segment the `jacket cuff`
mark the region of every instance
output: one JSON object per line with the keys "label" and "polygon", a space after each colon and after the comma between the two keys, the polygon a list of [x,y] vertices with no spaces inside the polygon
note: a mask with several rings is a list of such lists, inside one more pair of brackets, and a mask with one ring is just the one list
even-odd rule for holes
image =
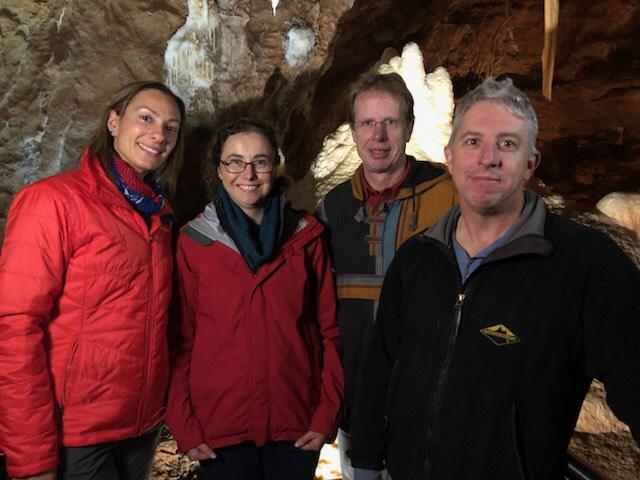
{"label": "jacket cuff", "polygon": [[369,469],[354,468],[354,480],[381,480],[382,471]]}
{"label": "jacket cuff", "polygon": [[201,444],[206,442],[201,428],[197,425],[191,424],[192,428],[186,427],[187,428],[176,429],[176,433],[172,430],[170,422],[168,425],[173,437],[177,444],[179,451],[186,453],[193,448],[197,447]]}
{"label": "jacket cuff", "polygon": [[337,422],[329,422],[321,418],[317,418],[321,415],[315,415],[312,419],[311,424],[308,430],[324,434],[326,438],[324,443],[332,443],[337,435]]}
{"label": "jacket cuff", "polygon": [[347,455],[351,461],[351,466],[354,468],[359,468],[365,470],[373,470],[382,471],[385,467],[384,462],[384,458],[379,456],[361,457],[351,457],[352,449],[347,450]]}
{"label": "jacket cuff", "polygon": [[352,467],[355,469],[382,471],[385,467],[384,463],[384,459],[380,458],[354,458],[350,456],[351,451],[350,450],[346,452],[350,458]]}

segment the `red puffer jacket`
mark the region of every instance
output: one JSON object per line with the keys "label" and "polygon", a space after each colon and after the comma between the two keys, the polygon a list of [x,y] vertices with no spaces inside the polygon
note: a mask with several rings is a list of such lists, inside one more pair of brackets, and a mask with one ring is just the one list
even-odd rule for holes
{"label": "red puffer jacket", "polygon": [[182,317],[168,402],[167,421],[181,450],[186,451],[202,443],[217,448],[249,441],[262,445],[268,440],[294,441],[309,431],[323,433],[329,438],[334,435],[343,392],[343,375],[339,354],[339,334],[335,314],[335,287],[328,257],[321,236],[324,227],[312,217],[294,218],[291,223],[296,230],[279,249],[274,259],[252,272],[232,241],[221,227],[214,207],[211,203],[202,216],[185,227],[178,241],[177,261]]}
{"label": "red puffer jacket", "polygon": [[57,467],[59,446],[81,446],[123,439],[144,433],[162,420],[166,388],[168,380],[167,311],[171,292],[172,264],[170,211],[167,207],[152,217],[150,229],[106,175],[98,160],[85,151],[79,169],[40,181],[22,190],[14,199],[8,217],[0,262],[0,447],[6,454],[9,475],[19,477],[36,474]]}

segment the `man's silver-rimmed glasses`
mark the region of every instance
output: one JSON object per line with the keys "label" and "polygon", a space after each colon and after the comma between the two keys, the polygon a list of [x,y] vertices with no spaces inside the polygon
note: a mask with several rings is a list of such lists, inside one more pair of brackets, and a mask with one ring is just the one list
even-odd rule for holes
{"label": "man's silver-rimmed glasses", "polygon": [[402,124],[402,120],[395,118],[387,118],[378,121],[370,119],[354,123],[355,129],[364,132],[369,132],[373,131],[376,126],[379,125],[389,130],[394,130],[399,128]]}

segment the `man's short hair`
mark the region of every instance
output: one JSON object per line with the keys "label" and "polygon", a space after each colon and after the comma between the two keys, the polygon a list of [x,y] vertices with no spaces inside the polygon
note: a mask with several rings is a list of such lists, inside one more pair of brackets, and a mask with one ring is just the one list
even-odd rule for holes
{"label": "man's short hair", "polygon": [[405,120],[409,123],[414,122],[414,100],[405,83],[401,76],[397,73],[381,74],[373,70],[362,75],[351,87],[349,98],[349,106],[348,117],[349,123],[353,126],[355,122],[354,104],[358,95],[367,91],[380,91],[385,92],[399,99],[404,103],[405,111]]}
{"label": "man's short hair", "polygon": [[519,89],[513,85],[513,81],[508,77],[503,80],[498,81],[491,77],[484,81],[473,90],[464,95],[456,108],[453,123],[451,135],[449,141],[449,147],[451,148],[464,116],[467,111],[476,103],[482,101],[488,101],[496,103],[504,107],[514,116],[525,121],[530,145],[533,153],[535,150],[535,146],[538,133],[538,123],[536,114],[527,96]]}

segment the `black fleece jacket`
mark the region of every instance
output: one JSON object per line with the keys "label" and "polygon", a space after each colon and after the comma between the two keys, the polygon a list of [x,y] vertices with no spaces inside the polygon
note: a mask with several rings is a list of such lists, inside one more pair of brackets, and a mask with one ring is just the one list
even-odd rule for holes
{"label": "black fleece jacket", "polygon": [[406,242],[398,252],[387,273],[352,424],[353,446],[350,455],[355,468],[382,468],[385,464],[394,480],[462,480],[467,479],[554,480],[563,478],[567,446],[585,395],[594,376],[604,382],[609,404],[617,416],[631,427],[637,440],[640,421],[640,272],[607,236],[546,211],[541,199],[528,192],[529,200],[537,202],[532,214],[506,245],[494,251],[474,273],[462,284],[451,245],[453,211],[425,233]]}

